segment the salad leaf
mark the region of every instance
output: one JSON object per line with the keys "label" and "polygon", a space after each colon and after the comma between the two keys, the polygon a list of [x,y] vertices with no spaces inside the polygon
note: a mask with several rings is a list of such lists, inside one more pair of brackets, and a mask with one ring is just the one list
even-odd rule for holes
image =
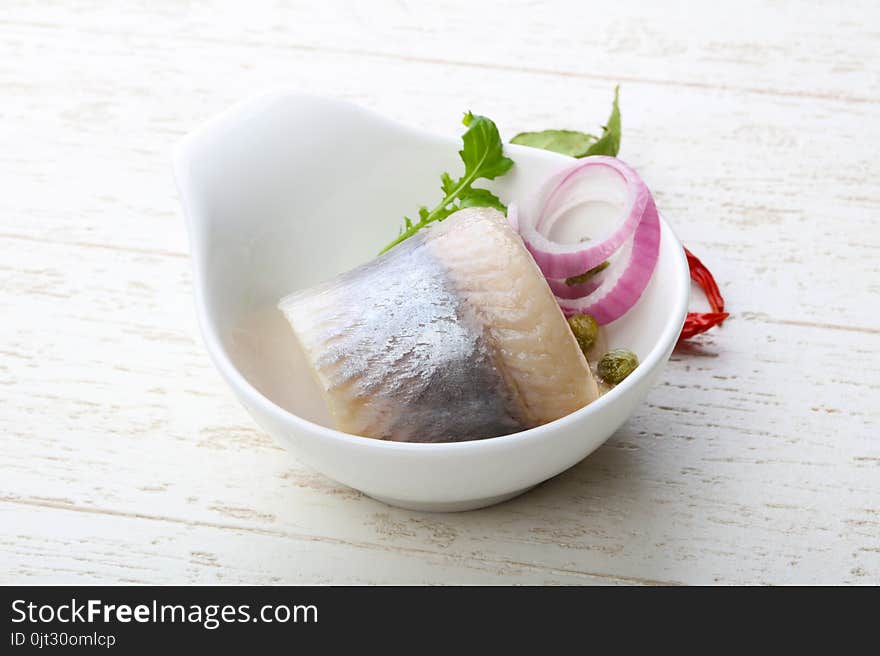
{"label": "salad leaf", "polygon": [[594,155],[617,156],[620,147],[621,137],[621,119],[619,107],[619,84],[615,89],[612,111],[607,123],[603,128],[602,137],[597,137],[591,134],[570,130],[545,130],[538,132],[525,132],[518,134],[511,139],[511,143],[544,149],[578,158]]}
{"label": "salad leaf", "polygon": [[621,140],[621,117],[619,107],[619,84],[615,89],[612,111],[607,123],[603,128],[603,134],[588,150],[586,155],[603,155],[616,157],[619,152]]}
{"label": "salad leaf", "polygon": [[555,130],[551,129],[538,132],[525,132],[518,134],[511,139],[511,143],[523,145],[547,150],[575,157],[585,157],[589,148],[599,140],[596,136],[572,130]]}
{"label": "salad leaf", "polygon": [[438,205],[430,210],[425,205],[419,208],[417,222],[405,216],[403,225],[397,238],[379,252],[383,253],[405,240],[430,223],[443,220],[455,212],[466,207],[492,207],[506,213],[506,207],[497,196],[485,188],[475,188],[471,185],[478,179],[493,179],[506,173],[512,167],[514,162],[503,154],[502,142],[496,126],[489,118],[467,112],[462,121],[467,128],[462,138],[464,147],[458,152],[465,166],[464,174],[457,180],[447,173],[441,174],[441,187],[444,197]]}
{"label": "salad leaf", "polygon": [[458,209],[462,209],[468,207],[490,207],[498,210],[503,213],[506,213],[507,209],[497,196],[488,190],[480,188],[472,188],[459,195],[459,199]]}

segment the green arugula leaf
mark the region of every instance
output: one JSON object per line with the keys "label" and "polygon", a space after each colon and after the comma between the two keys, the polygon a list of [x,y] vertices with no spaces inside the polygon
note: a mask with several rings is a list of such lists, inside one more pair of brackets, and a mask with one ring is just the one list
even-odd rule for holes
{"label": "green arugula leaf", "polygon": [[506,213],[506,207],[497,196],[485,189],[471,187],[477,179],[494,179],[506,173],[513,165],[513,160],[504,156],[502,142],[496,124],[486,117],[467,112],[462,120],[467,129],[462,138],[463,147],[459,154],[465,166],[465,171],[461,178],[455,180],[447,173],[441,173],[441,187],[444,197],[440,203],[430,211],[425,207],[419,208],[419,221],[414,223],[405,217],[404,227],[396,238],[379,253],[383,253],[411,236],[426,225],[436,221],[441,221],[453,213],[466,207],[492,207]]}
{"label": "green arugula leaf", "polygon": [[468,207],[489,207],[494,208],[504,213],[506,212],[506,207],[497,196],[487,189],[477,188],[471,188],[459,196],[458,210]]}
{"label": "green arugula leaf", "polygon": [[446,196],[454,192],[456,183],[447,172],[441,173],[441,190],[444,194]]}
{"label": "green arugula leaf", "polygon": [[621,140],[621,117],[619,107],[619,84],[615,89],[615,93],[612,107],[612,111],[607,123],[603,128],[603,134],[588,150],[586,155],[603,155],[616,157],[619,152]]}
{"label": "green arugula leaf", "polygon": [[590,147],[598,140],[596,136],[572,130],[554,130],[550,129],[537,132],[521,132],[511,139],[511,143],[523,145],[555,152],[578,158],[586,155]]}
{"label": "green arugula leaf", "polygon": [[506,173],[513,165],[513,161],[503,155],[502,142],[497,127],[490,119],[467,112],[464,117],[462,122],[468,129],[463,136],[464,147],[459,153],[465,165],[465,175],[459,182],[470,178],[467,184],[478,178],[493,179]]}
{"label": "green arugula leaf", "polygon": [[611,114],[601,136],[597,137],[591,134],[572,130],[556,130],[552,129],[535,132],[525,132],[518,134],[512,139],[511,143],[548,150],[578,158],[594,155],[618,156],[621,140],[621,119],[619,107],[619,84],[615,89]]}

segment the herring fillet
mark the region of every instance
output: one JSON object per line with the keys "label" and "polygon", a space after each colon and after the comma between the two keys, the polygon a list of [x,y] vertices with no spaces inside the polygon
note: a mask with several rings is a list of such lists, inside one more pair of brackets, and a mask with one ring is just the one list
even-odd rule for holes
{"label": "herring fillet", "polygon": [[459,211],[442,222],[419,232],[378,258],[320,285],[286,296],[279,304],[302,347],[338,429],[349,433],[379,439],[420,442],[445,442],[487,438],[513,433],[557,419],[593,401],[598,395],[597,384],[545,280],[519,238],[496,209],[474,208]]}

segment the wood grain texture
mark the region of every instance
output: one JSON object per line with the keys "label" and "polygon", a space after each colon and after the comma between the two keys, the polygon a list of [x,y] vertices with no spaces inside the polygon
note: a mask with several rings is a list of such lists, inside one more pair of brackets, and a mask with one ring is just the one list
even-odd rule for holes
{"label": "wood grain texture", "polygon": [[[505,3],[504,12],[486,3],[247,3],[65,3],[6,2],[0,15],[0,369],[0,582],[625,583],[880,583],[880,323],[878,313],[880,81],[876,3],[820,4],[805,12],[801,2],[737,3],[721,10],[665,3]],[[642,171],[681,238],[715,270],[733,315],[724,327],[678,350],[644,405],[604,447],[579,465],[523,497],[494,508],[457,515],[431,515],[389,508],[310,471],[259,431],[215,373],[200,343],[194,318],[186,240],[170,169],[170,148],[179,137],[231,103],[270,87],[288,86],[351,100],[413,125],[456,135],[461,111],[470,108],[493,117],[507,134],[547,127],[593,128],[605,118],[614,82],[622,82],[623,156]]]}

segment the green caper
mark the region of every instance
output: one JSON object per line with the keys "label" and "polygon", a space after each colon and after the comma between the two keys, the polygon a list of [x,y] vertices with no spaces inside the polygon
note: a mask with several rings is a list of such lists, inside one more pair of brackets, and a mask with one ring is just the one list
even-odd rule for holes
{"label": "green caper", "polygon": [[568,318],[568,322],[575,337],[579,345],[585,356],[597,339],[599,327],[596,321],[591,315],[585,314],[577,314]]}
{"label": "green caper", "polygon": [[637,355],[627,349],[615,349],[603,355],[598,364],[598,374],[603,381],[609,384],[618,384],[634,371],[639,364]]}

